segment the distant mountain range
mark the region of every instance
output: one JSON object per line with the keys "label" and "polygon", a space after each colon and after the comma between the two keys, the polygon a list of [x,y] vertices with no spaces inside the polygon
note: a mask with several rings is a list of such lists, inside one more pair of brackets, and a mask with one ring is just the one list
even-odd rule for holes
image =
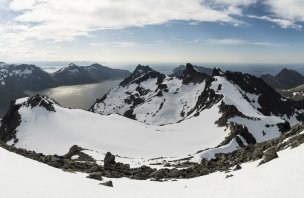
{"label": "distant mountain range", "polygon": [[262,78],[264,81],[275,89],[287,89],[294,88],[296,87],[304,84],[304,76],[295,70],[285,68],[281,70],[277,75],[273,76],[269,74],[263,75],[259,78]]}
{"label": "distant mountain range", "polygon": [[114,80],[124,78],[131,74],[126,70],[114,69],[104,66],[98,64],[94,64],[89,66],[78,66],[74,64],[70,64],[56,72],[51,74],[44,71],[40,68],[34,65],[20,64],[21,65],[10,64],[6,64],[2,62],[0,64],[0,93],[1,97],[0,104],[0,116],[7,109],[10,101],[26,96],[23,91],[30,90],[35,91],[53,87],[68,85],[74,85],[100,82],[106,80]]}

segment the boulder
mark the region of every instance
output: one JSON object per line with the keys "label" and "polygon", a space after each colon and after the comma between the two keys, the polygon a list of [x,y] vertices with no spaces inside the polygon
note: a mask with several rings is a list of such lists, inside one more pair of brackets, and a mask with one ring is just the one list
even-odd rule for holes
{"label": "boulder", "polygon": [[92,172],[94,173],[90,173],[87,177],[88,178],[98,180],[102,180],[102,173],[100,172]]}
{"label": "boulder", "polygon": [[108,186],[109,187],[113,187],[113,184],[111,180],[103,183],[100,183],[100,185]]}
{"label": "boulder", "polygon": [[233,170],[236,171],[242,169],[242,168],[238,163]]}
{"label": "boulder", "polygon": [[226,178],[229,178],[235,176],[232,174],[228,175],[226,175]]}
{"label": "boulder", "polygon": [[169,173],[168,169],[158,169],[160,170],[156,170],[150,174],[150,177],[155,178],[157,180],[159,180],[167,177],[168,171]]}
{"label": "boulder", "polygon": [[173,169],[169,171],[168,176],[168,177],[173,178],[178,178],[181,174],[179,170],[177,169]]}
{"label": "boulder", "polygon": [[113,155],[109,152],[107,152],[104,159],[104,165],[105,167],[108,166],[114,165],[116,163],[115,160],[115,156]]}
{"label": "boulder", "polygon": [[260,165],[268,162],[276,158],[278,158],[278,156],[275,150],[273,149],[269,149],[263,154],[262,161],[258,164]]}

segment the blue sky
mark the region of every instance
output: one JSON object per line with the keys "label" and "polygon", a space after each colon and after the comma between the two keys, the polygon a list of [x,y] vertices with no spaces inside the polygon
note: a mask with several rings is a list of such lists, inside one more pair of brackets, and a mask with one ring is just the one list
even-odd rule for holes
{"label": "blue sky", "polygon": [[104,63],[111,65],[121,64],[183,63],[188,62],[199,63],[252,64],[299,64],[304,63],[304,22],[304,0],[187,0],[72,0],[0,0],[0,60],[7,62],[53,61],[90,61]]}

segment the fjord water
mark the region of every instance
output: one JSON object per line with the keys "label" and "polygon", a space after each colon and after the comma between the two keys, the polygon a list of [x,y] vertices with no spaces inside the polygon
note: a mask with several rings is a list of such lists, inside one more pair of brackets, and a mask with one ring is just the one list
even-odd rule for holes
{"label": "fjord water", "polygon": [[92,84],[78,85],[68,86],[64,86],[53,88],[46,89],[41,91],[26,91],[25,94],[32,96],[37,94],[44,95],[48,96],[54,99],[64,107],[68,107],[88,110],[91,106],[96,100],[98,98],[100,98],[107,93],[112,89],[115,87],[117,87],[122,80],[115,80],[113,81],[106,81],[98,83]]}

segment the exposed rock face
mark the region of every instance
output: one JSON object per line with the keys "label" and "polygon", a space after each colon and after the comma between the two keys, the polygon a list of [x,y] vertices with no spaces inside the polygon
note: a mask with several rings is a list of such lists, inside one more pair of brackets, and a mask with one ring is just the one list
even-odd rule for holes
{"label": "exposed rock face", "polygon": [[54,104],[55,105],[60,106],[59,103],[58,103],[52,99],[49,98],[45,96],[36,95],[36,96],[31,97],[22,105],[28,106],[26,107],[30,106],[31,108],[38,107],[36,106],[44,108],[49,111],[55,112]]}
{"label": "exposed rock face", "polygon": [[113,187],[113,182],[111,180],[103,183],[99,183],[102,185],[110,187]]}
{"label": "exposed rock face", "polygon": [[104,166],[106,167],[110,166],[115,165],[116,161],[115,163],[115,156],[113,155],[109,152],[107,152],[104,159]]}
{"label": "exposed rock face", "polygon": [[202,83],[204,81],[211,78],[209,76],[205,74],[200,72],[193,67],[194,66],[189,63],[187,63],[186,68],[184,71],[182,76],[181,76],[183,84],[197,83]]}
{"label": "exposed rock face", "polygon": [[55,105],[60,106],[57,102],[45,96],[41,96],[37,95],[27,99],[24,103],[20,104],[16,103],[17,102],[12,102],[10,107],[8,111],[1,121],[2,123],[0,127],[0,140],[6,143],[7,142],[11,140],[14,140],[15,144],[18,140],[19,139],[16,139],[17,128],[21,123],[22,121],[20,115],[18,111],[22,106],[29,107],[33,108],[38,106],[39,107],[46,109],[46,110],[51,112],[55,112],[54,104]]}
{"label": "exposed rock face", "polygon": [[262,107],[258,108],[263,114],[268,116],[272,114],[275,115],[286,115],[289,117],[295,113],[297,109],[304,109],[304,102],[295,102],[290,100],[282,99],[282,96],[279,94],[262,80],[254,76],[247,74],[243,74],[239,72],[231,72],[227,71],[224,75],[228,80],[236,84],[244,91],[248,93],[255,94],[259,94],[258,104]]}
{"label": "exposed rock face", "polygon": [[262,161],[261,160],[260,165],[268,162],[276,158],[278,158],[278,156],[275,150],[276,149],[270,149],[266,151],[265,150],[264,156],[263,154]]}
{"label": "exposed rock face", "polygon": [[242,169],[242,168],[239,164],[237,165],[236,166],[233,170],[236,171]]}
{"label": "exposed rock face", "polygon": [[[173,73],[169,75],[172,77],[182,77],[185,69],[186,69],[186,66],[184,65],[180,65],[180,66],[173,69]],[[214,69],[198,66],[194,65],[193,67],[198,71],[201,73],[205,74],[209,76],[212,76],[213,70]]]}
{"label": "exposed rock face", "polygon": [[146,66],[138,65],[131,75],[123,80],[120,84],[120,86],[125,86],[131,83],[135,83],[138,84],[150,78],[160,78],[160,79],[165,77],[166,76],[154,70],[148,66]]}
{"label": "exposed rock face", "polygon": [[102,173],[100,172],[95,172],[91,173],[88,173],[90,174],[86,177],[91,179],[100,180],[101,182],[102,178]]}
{"label": "exposed rock face", "polygon": [[0,126],[0,141],[7,142],[13,139],[16,139],[14,140],[18,141],[16,138],[16,130],[19,125],[20,125],[21,121],[21,117],[18,111],[21,106],[22,105],[16,105],[14,104],[16,103],[12,102],[8,111],[1,121],[2,123]]}
{"label": "exposed rock face", "polygon": [[95,161],[92,157],[88,155],[83,152],[85,149],[82,148],[76,145],[73,145],[70,149],[68,153],[65,155],[63,156],[66,158],[72,159],[76,156],[77,156],[76,160],[79,161],[86,161],[95,162]]}

